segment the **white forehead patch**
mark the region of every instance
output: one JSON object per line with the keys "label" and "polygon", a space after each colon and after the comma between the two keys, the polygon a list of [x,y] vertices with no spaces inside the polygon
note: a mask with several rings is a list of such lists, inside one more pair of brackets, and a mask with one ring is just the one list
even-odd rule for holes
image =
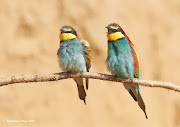
{"label": "white forehead patch", "polygon": [[63,28],[67,31],[72,31],[71,28]]}
{"label": "white forehead patch", "polygon": [[115,29],[116,31],[119,27],[114,26],[110,26],[110,29]]}

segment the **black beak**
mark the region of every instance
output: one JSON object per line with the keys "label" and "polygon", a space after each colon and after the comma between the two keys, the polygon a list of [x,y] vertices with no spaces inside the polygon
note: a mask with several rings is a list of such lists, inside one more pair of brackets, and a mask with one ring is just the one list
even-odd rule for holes
{"label": "black beak", "polygon": [[108,26],[104,27],[108,29],[108,32],[105,33],[110,33],[109,30],[110,27]]}
{"label": "black beak", "polygon": [[105,28],[109,29],[111,27],[107,26]]}

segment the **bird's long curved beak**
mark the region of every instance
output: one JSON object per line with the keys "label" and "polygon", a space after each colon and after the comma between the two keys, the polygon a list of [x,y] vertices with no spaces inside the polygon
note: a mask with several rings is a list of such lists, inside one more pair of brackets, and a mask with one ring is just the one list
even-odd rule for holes
{"label": "bird's long curved beak", "polygon": [[[109,26],[104,27],[108,29],[108,31],[109,31],[110,26],[109,28]],[[105,33],[109,34],[110,33],[108,32]]]}
{"label": "bird's long curved beak", "polygon": [[111,27],[107,26],[105,28],[109,29]]}

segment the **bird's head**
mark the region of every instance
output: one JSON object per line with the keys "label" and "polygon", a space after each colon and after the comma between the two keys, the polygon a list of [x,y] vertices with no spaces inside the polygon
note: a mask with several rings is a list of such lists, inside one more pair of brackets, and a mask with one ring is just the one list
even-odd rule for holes
{"label": "bird's head", "polygon": [[77,34],[75,30],[70,26],[66,25],[67,26],[63,26],[60,30],[62,32],[59,34],[60,40],[61,41],[75,39],[77,36]]}
{"label": "bird's head", "polygon": [[115,23],[111,23],[113,24],[109,24],[106,28],[108,29],[107,35],[108,41],[115,41],[119,39],[121,39],[125,37],[125,34],[121,27],[117,24]]}

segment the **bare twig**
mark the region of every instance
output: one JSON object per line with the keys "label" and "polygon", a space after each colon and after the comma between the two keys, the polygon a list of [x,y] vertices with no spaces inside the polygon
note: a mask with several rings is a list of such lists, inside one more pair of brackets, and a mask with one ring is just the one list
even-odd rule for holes
{"label": "bare twig", "polygon": [[0,79],[0,86],[9,85],[7,84],[22,83],[39,82],[56,81],[64,79],[73,78],[78,78],[80,77],[85,78],[89,78],[103,80],[118,82],[133,83],[136,85],[137,84],[142,86],[151,87],[158,87],[167,89],[172,90],[179,92],[180,92],[180,86],[178,85],[173,84],[169,82],[156,81],[148,80],[132,79],[125,79],[117,78],[112,75],[103,74],[97,73],[88,72],[80,73],[69,73],[64,72],[60,73],[47,74],[39,75],[30,75],[14,76],[3,78]]}

